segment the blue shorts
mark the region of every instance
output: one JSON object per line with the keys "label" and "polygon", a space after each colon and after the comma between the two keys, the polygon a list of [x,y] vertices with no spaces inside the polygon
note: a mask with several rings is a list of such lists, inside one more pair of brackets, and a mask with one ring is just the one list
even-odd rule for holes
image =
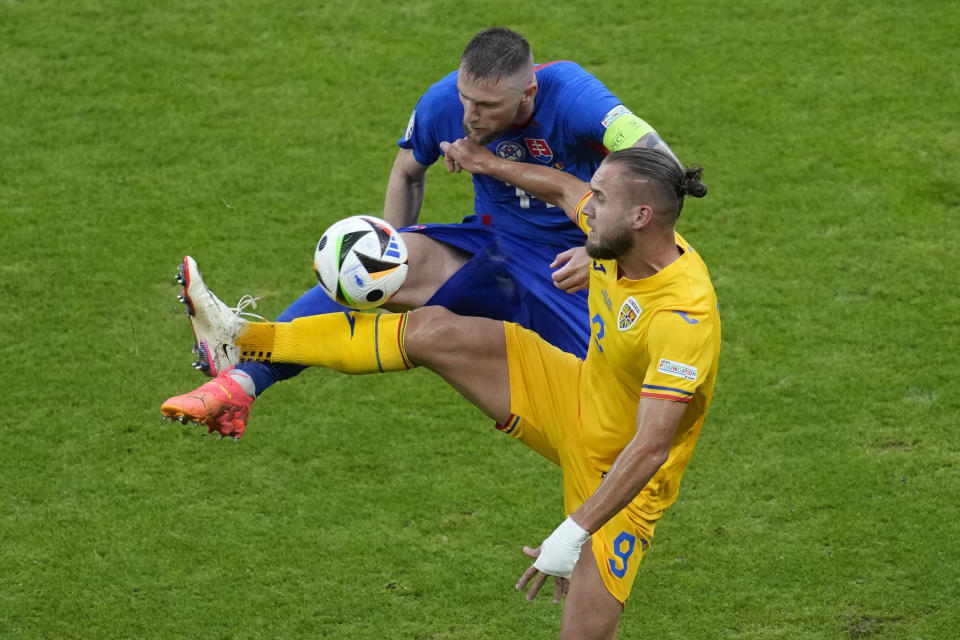
{"label": "blue shorts", "polygon": [[557,254],[569,248],[566,244],[535,242],[509,234],[499,233],[489,226],[473,222],[417,225],[400,230],[406,233],[422,233],[433,239],[459,248],[471,254],[471,259],[447,281],[427,304],[438,304],[462,315],[471,315],[515,322],[534,331],[546,340],[563,350],[584,358],[590,335],[587,292],[566,293],[554,285],[549,267]]}
{"label": "blue shorts", "polygon": [[[458,314],[514,322],[534,331],[550,343],[581,358],[585,357],[590,334],[586,290],[571,294],[558,289],[553,283],[549,266],[557,254],[571,247],[561,239],[533,241],[510,234],[499,233],[489,226],[473,221],[474,215],[460,223],[416,225],[401,229],[401,233],[420,233],[469,253],[471,257],[437,292],[426,304],[443,306]],[[318,285],[291,305],[277,320],[285,321],[304,316],[330,312],[338,308]]]}

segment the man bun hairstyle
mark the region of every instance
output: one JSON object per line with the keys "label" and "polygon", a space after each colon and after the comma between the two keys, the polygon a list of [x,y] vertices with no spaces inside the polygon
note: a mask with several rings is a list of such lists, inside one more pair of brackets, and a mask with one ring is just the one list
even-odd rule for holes
{"label": "man bun hairstyle", "polygon": [[701,198],[705,196],[707,192],[707,187],[700,179],[704,168],[700,165],[694,165],[684,170],[684,174],[679,189],[679,196],[689,195],[694,197]]}
{"label": "man bun hairstyle", "polygon": [[511,76],[526,67],[532,65],[532,53],[529,43],[521,34],[504,27],[493,27],[477,33],[467,45],[460,59],[459,69],[465,74],[475,79],[499,82],[502,78]]}
{"label": "man bun hairstyle", "polygon": [[605,162],[617,162],[638,177],[647,179],[656,185],[658,194],[666,211],[675,210],[674,217],[678,217],[683,207],[684,195],[700,198],[707,194],[707,186],[701,182],[703,167],[699,165],[685,168],[678,164],[673,157],[657,149],[633,147],[610,153]]}

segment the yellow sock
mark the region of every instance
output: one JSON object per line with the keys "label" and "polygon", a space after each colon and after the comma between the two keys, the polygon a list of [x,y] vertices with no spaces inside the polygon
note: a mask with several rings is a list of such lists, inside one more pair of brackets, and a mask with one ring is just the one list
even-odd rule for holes
{"label": "yellow sock", "polygon": [[263,323],[259,322],[246,323],[236,342],[242,351],[241,359],[292,363],[310,366],[321,366],[345,373],[356,374],[406,370],[413,366],[406,357],[403,341],[407,314],[375,313],[361,313],[353,311],[346,313],[339,312],[298,318],[290,322]]}

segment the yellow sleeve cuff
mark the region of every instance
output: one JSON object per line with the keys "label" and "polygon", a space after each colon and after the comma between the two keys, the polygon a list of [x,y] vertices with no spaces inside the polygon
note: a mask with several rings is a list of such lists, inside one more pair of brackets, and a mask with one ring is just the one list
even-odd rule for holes
{"label": "yellow sleeve cuff", "polygon": [[590,233],[591,228],[588,223],[586,215],[582,211],[584,205],[592,196],[594,192],[590,191],[579,201],[575,210],[575,217],[576,223],[582,231],[586,234]]}

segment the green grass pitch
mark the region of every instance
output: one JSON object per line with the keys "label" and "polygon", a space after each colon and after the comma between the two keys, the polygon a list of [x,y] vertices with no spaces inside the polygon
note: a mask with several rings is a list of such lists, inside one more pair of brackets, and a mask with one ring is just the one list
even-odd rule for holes
{"label": "green grass pitch", "polygon": [[[471,34],[503,23],[528,35],[538,60],[576,59],[656,127],[686,163],[703,163],[709,196],[687,204],[679,228],[709,262],[720,300],[725,340],[715,401],[677,503],[660,524],[622,619],[621,638],[768,640],[951,640],[960,636],[960,393],[960,259],[960,50],[956,43],[960,4],[935,0],[858,2],[693,0],[683,3],[408,2],[0,0],[0,292],[4,308],[0,347],[0,639],[238,638],[553,638],[560,613],[546,598],[529,605],[511,588],[527,564],[519,548],[543,539],[562,518],[559,472],[493,430],[490,422],[428,372],[352,378],[314,369],[273,389],[255,404],[251,428],[239,444],[202,439],[189,428],[160,422],[159,403],[203,380],[190,366],[190,332],[171,277],[182,254],[195,255],[210,285],[230,303],[246,292],[264,296],[260,311],[274,317],[312,283],[312,246],[328,223],[345,215],[379,211],[397,140],[421,91],[452,68]],[[423,220],[455,221],[471,209],[469,178],[430,171]]]}

